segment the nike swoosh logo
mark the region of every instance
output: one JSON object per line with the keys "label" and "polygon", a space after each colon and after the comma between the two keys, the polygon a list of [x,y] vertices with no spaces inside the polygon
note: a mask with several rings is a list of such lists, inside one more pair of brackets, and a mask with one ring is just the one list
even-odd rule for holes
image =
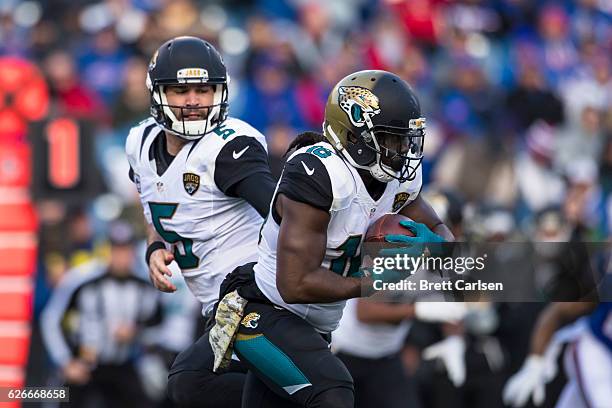
{"label": "nike swoosh logo", "polygon": [[302,160],[301,162],[307,174],[310,176],[314,174],[314,169],[310,169]]}
{"label": "nike swoosh logo", "polygon": [[250,146],[246,146],[245,148],[238,152],[234,151],[233,150],[232,156],[233,154],[233,159],[237,160],[238,159],[248,150]]}

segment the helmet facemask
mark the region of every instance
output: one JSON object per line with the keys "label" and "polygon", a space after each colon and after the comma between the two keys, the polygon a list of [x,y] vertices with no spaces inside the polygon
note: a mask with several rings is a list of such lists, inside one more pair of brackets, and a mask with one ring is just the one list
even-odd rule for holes
{"label": "helmet facemask", "polygon": [[[205,82],[196,82],[187,81],[178,83],[156,84],[152,85],[151,98],[151,111],[153,116],[160,121],[165,130],[186,140],[196,140],[208,133],[216,129],[225,119],[227,115],[228,101],[228,93],[226,84],[209,84]],[[166,87],[170,85],[187,85],[197,83],[209,85],[213,88],[213,104],[205,106],[182,106],[169,104],[166,95]],[[185,118],[190,112],[195,110],[200,111],[204,110],[204,119],[200,120],[185,120]],[[179,110],[180,114],[179,120],[172,109]]]}
{"label": "helmet facemask", "polygon": [[410,121],[409,129],[396,127],[374,126],[371,130],[362,132],[361,138],[372,141],[366,144],[367,148],[371,149],[376,155],[376,160],[370,167],[370,171],[377,180],[387,182],[393,179],[398,179],[400,183],[414,179],[418,168],[421,163],[423,156],[423,147],[425,132],[425,120],[422,118]]}
{"label": "helmet facemask", "polygon": [[[366,170],[377,180],[386,183],[396,178],[400,183],[414,179],[418,168],[423,158],[423,148],[425,132],[425,118],[409,120],[409,128],[373,125],[368,115],[364,113],[366,128],[358,135],[354,135],[348,130],[348,142],[346,148],[342,147],[340,143],[336,143],[336,148],[341,147],[342,154],[354,167]],[[338,138],[331,126],[327,125],[327,131],[334,139]]]}

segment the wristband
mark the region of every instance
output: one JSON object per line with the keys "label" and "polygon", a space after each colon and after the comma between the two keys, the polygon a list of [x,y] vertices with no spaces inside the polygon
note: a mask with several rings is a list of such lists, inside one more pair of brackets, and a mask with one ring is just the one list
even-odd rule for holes
{"label": "wristband", "polygon": [[147,266],[149,265],[150,259],[151,256],[153,252],[159,249],[166,249],[166,247],[164,243],[160,241],[154,241],[148,246],[146,251],[145,258]]}

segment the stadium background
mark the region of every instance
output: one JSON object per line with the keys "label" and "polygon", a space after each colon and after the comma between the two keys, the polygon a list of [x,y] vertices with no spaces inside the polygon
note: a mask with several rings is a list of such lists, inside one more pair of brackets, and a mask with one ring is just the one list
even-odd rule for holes
{"label": "stadium background", "polygon": [[[320,130],[327,93],[339,78],[358,69],[386,69],[406,78],[419,95],[428,124],[423,184],[459,197],[464,233],[497,240],[536,236],[543,211],[554,215],[546,226],[569,239],[609,240],[612,226],[612,68],[612,3],[605,0],[548,1],[508,0],[346,0],[307,1],[303,0],[213,1],[174,0],[42,1],[3,0],[0,5],[0,281],[0,385],[46,385],[54,370],[40,340],[39,316],[55,287],[68,269],[108,253],[105,241],[108,224],[115,219],[127,219],[142,236],[141,214],[136,190],[129,180],[123,145],[128,129],[148,115],[149,96],[144,84],[149,56],[165,40],[181,34],[197,35],[214,43],[223,54],[231,76],[230,114],[248,121],[267,136],[272,170],[278,175],[286,146],[300,130]],[[499,329],[494,335],[517,346],[500,379],[521,364],[533,319],[519,321],[510,332]],[[413,375],[419,366],[418,347],[408,344],[404,361]],[[514,306],[510,314],[521,315],[524,305]]]}

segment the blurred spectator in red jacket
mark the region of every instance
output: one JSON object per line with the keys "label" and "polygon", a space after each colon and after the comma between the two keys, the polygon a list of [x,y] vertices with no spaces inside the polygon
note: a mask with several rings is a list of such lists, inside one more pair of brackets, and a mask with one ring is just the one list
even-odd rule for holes
{"label": "blurred spectator in red jacket", "polygon": [[101,99],[93,90],[89,88],[81,81],[75,66],[73,56],[64,50],[58,50],[50,53],[45,59],[43,63],[44,71],[48,78],[50,88],[56,102],[60,114],[67,115],[76,118],[93,120],[108,123],[108,112]]}

